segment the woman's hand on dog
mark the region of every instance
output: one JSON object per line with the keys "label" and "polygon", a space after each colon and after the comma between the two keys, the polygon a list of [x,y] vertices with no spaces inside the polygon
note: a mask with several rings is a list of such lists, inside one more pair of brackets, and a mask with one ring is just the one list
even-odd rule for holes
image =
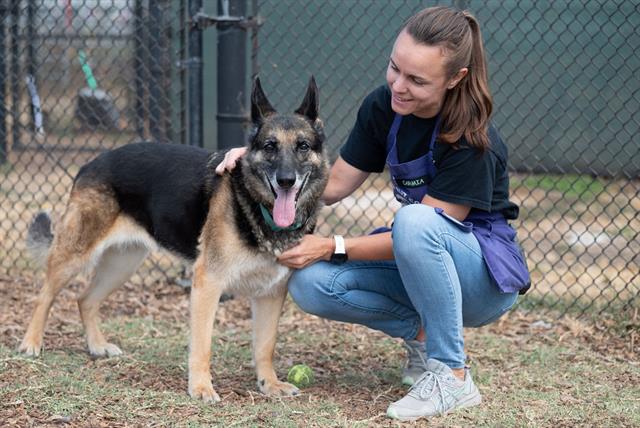
{"label": "woman's hand on dog", "polygon": [[308,234],[303,237],[299,244],[283,252],[278,258],[279,263],[290,268],[299,269],[307,266],[317,261],[322,260],[329,261],[334,251],[335,242],[333,238],[324,237]]}
{"label": "woman's hand on dog", "polygon": [[223,160],[217,165],[215,170],[218,175],[223,175],[225,171],[231,172],[235,167],[237,162],[247,151],[247,147],[231,148],[225,155]]}

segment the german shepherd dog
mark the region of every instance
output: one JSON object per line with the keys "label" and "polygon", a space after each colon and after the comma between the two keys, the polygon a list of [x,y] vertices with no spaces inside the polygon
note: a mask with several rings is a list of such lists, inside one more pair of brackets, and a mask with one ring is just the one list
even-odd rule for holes
{"label": "german shepherd dog", "polygon": [[319,200],[328,179],[328,163],[323,150],[323,125],[318,116],[318,91],[312,76],[301,105],[292,115],[277,114],[264,94],[259,79],[255,79],[251,97],[251,116],[253,124],[245,154],[233,172],[218,176],[214,167],[223,159],[224,153],[213,154],[191,146],[154,143],[134,143],[103,153],[80,169],[75,179],[65,212],[53,235],[49,217],[44,212],[37,215],[30,229],[30,245],[46,255],[46,275],[33,316],[19,349],[27,355],[39,356],[43,345],[43,332],[50,307],[61,288],[82,271],[93,270],[89,285],[79,298],[78,303],[89,352],[92,356],[114,356],[122,353],[117,346],[106,341],[99,328],[98,311],[101,302],[131,276],[149,252],[159,246],[194,262],[190,304],[190,342],[188,364],[188,388],[191,396],[208,402],[221,400],[212,385],[210,364],[213,324],[220,296],[225,291],[251,297],[253,323],[253,349],[259,389],[263,394],[289,396],[299,394],[295,386],[278,380],[272,364],[277,326],[286,294],[289,269],[277,263],[276,256],[314,230],[320,205]]}

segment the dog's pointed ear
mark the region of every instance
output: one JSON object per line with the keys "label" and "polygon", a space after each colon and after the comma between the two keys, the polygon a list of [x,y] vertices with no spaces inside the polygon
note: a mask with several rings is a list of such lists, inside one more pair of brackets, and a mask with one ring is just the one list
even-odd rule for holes
{"label": "dog's pointed ear", "polygon": [[251,98],[251,119],[254,124],[261,124],[264,118],[277,112],[272,106],[266,97],[261,86],[260,80],[257,76],[254,80]]}
{"label": "dog's pointed ear", "polygon": [[313,75],[312,75],[309,82],[305,96],[299,108],[294,112],[308,118],[314,123],[318,117],[318,89]]}

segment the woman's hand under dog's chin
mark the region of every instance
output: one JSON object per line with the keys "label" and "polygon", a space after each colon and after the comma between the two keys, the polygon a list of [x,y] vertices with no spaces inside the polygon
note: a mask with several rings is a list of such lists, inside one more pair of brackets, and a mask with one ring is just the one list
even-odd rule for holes
{"label": "woman's hand under dog's chin", "polygon": [[279,263],[290,268],[299,269],[321,260],[329,261],[334,250],[334,242],[333,238],[324,237],[308,234],[303,237],[299,244],[283,252],[277,259]]}

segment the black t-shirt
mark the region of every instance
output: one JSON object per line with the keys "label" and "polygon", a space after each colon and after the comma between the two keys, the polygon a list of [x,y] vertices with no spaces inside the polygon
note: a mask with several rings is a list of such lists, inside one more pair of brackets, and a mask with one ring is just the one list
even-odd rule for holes
{"label": "black t-shirt", "polygon": [[[506,219],[517,219],[519,207],[508,200],[509,184],[507,165],[508,152],[495,127],[491,124],[489,131],[490,147],[484,153],[468,144],[463,136],[455,145],[436,142],[433,155],[437,172],[428,187],[428,194],[437,199],[447,202],[469,206],[473,208],[491,212],[502,212]],[[391,107],[391,94],[386,84],[375,90],[367,96],[360,107],[355,125],[340,153],[341,157],[348,163],[358,169],[367,172],[383,172],[387,154],[386,149],[387,136],[395,114]],[[404,116],[397,137],[398,160],[404,163],[426,154],[435,122],[434,118],[424,119],[412,115]]]}

